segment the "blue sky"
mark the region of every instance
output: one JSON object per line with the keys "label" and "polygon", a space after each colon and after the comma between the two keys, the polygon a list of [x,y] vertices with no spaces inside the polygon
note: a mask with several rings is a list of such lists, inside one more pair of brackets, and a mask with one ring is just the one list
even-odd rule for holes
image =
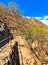
{"label": "blue sky", "polygon": [[[19,8],[21,11],[24,17],[25,16],[32,17],[36,17],[37,19],[42,19],[47,16],[48,19],[48,16],[48,0],[0,0],[0,3],[2,3],[6,5],[8,5],[8,2],[15,2],[19,7]],[[46,23],[48,23],[48,20],[47,21]],[[41,16],[43,18],[40,18]],[[38,17],[39,17],[39,18],[38,18]]]}

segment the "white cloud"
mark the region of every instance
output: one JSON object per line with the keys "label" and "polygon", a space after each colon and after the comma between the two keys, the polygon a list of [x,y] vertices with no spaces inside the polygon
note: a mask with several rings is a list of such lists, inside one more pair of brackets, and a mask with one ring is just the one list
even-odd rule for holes
{"label": "white cloud", "polygon": [[28,16],[23,16],[23,18],[29,18],[27,19],[33,18]]}
{"label": "white cloud", "polygon": [[43,18],[41,17],[35,17],[36,19],[41,20]]}
{"label": "white cloud", "polygon": [[34,17],[37,19],[48,25],[48,16],[44,16],[42,17]]}
{"label": "white cloud", "polygon": [[48,20],[48,16],[44,16],[45,21],[47,18]]}
{"label": "white cloud", "polygon": [[30,19],[32,17],[26,16],[25,17]]}

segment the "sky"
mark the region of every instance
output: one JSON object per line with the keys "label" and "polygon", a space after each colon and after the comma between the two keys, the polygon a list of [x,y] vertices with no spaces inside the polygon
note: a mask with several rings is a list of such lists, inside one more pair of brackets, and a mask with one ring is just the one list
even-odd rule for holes
{"label": "sky", "polygon": [[22,13],[22,15],[28,17],[28,18],[32,17],[36,17],[34,18],[38,19],[43,22],[47,24],[48,24],[48,0],[0,0],[0,3],[7,5],[8,5],[9,2],[13,2],[17,4]]}

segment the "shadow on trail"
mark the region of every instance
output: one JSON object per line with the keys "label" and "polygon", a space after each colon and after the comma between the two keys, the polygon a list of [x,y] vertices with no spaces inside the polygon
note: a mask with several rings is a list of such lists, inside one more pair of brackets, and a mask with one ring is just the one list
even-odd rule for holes
{"label": "shadow on trail", "polygon": [[6,44],[11,40],[13,39],[13,35],[11,34],[10,30],[5,22],[4,25],[0,19],[0,48],[4,46]]}
{"label": "shadow on trail", "polygon": [[18,43],[17,41],[12,49],[12,54],[10,54],[10,60],[7,60],[9,61],[5,64],[10,65],[20,65],[19,55],[18,48]]}
{"label": "shadow on trail", "polygon": [[10,28],[9,30],[6,26],[5,30],[1,31],[0,32],[0,48],[4,46],[5,44],[9,43],[9,41],[13,39],[13,36],[10,32]]}
{"label": "shadow on trail", "polygon": [[9,43],[9,41],[13,39],[13,36],[11,34],[10,36],[0,41],[0,48],[4,46],[5,44]]}

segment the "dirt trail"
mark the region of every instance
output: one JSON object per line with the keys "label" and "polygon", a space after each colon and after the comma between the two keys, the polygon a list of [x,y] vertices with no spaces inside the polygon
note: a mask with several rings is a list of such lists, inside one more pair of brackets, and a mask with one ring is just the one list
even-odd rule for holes
{"label": "dirt trail", "polygon": [[19,36],[16,38],[19,46],[18,45],[19,51],[20,63],[22,65],[35,65],[36,62],[38,65],[42,65],[41,64],[34,54],[33,51],[31,55],[31,50],[29,48],[27,43],[24,39]]}
{"label": "dirt trail", "polygon": [[[12,49],[16,42],[18,42],[18,49],[20,62],[20,65],[33,65],[38,64],[36,65],[41,65],[41,64],[32,51],[32,55],[30,49],[29,50],[28,45],[26,41],[20,36],[16,36],[16,38],[11,41],[3,47],[0,49],[0,62],[7,63],[8,60],[10,60],[10,57],[9,57],[12,52]],[[3,63],[3,65],[4,65],[4,64]]]}

